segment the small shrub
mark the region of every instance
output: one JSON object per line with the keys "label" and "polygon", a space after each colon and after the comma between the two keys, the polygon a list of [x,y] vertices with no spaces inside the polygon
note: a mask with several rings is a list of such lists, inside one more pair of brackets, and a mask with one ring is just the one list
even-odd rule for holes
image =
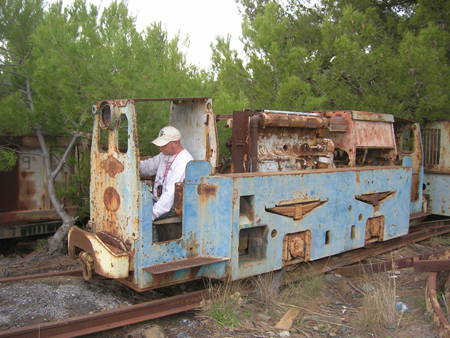
{"label": "small shrub", "polygon": [[209,281],[209,293],[205,308],[206,314],[216,322],[219,327],[225,326],[226,327],[234,327],[239,325],[240,323],[238,316],[238,309],[243,305],[242,286],[240,282],[228,282],[212,285],[211,281]]}

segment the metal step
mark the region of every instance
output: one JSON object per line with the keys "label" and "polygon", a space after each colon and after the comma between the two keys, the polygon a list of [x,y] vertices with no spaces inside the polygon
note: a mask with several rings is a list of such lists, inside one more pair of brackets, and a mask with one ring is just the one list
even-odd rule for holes
{"label": "metal step", "polygon": [[205,257],[197,257],[193,258],[190,258],[182,260],[166,263],[153,265],[148,267],[145,267],[142,269],[153,274],[161,274],[180,270],[187,269],[204,266],[209,264],[216,263],[229,260],[229,258]]}

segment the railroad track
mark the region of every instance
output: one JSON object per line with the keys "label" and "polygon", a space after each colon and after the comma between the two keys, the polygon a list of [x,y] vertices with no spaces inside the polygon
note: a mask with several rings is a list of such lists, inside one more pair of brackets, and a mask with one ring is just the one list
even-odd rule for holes
{"label": "railroad track", "polygon": [[18,276],[14,277],[9,277],[0,279],[0,283],[4,283],[34,279],[53,277],[64,275],[82,275],[82,269],[75,269],[73,270],[68,270],[53,272],[44,273],[31,275]]}
{"label": "railroad track", "polygon": [[72,318],[46,323],[0,332],[0,337],[36,338],[37,337],[75,337],[108,330],[145,321],[163,317],[173,314],[195,309],[201,307],[204,298],[209,291],[207,289],[194,292],[175,296],[122,308]]}
{"label": "railroad track", "polygon": [[[0,337],[22,337],[26,338],[45,337],[74,337],[99,332],[146,321],[202,307],[205,299],[210,294],[208,289],[198,291],[117,309],[51,322],[14,329],[0,332]],[[363,248],[332,257],[320,260],[315,262],[317,274],[337,269],[340,274],[345,275],[345,266],[359,262],[369,257],[374,256],[397,249],[408,244],[424,240],[428,238],[450,232],[450,221],[440,220],[421,224],[411,229],[411,233],[400,238],[375,244],[369,248]],[[426,295],[432,314],[435,319],[435,324],[443,334],[447,332],[443,337],[450,337],[450,325],[443,314],[436,297],[436,284],[432,281],[437,279],[430,276]],[[1,283],[26,279],[48,277],[58,275],[67,274],[67,272],[51,273],[31,276],[15,277],[2,279]],[[288,274],[295,270],[295,266],[291,266],[286,273],[292,282],[292,276]],[[387,262],[379,271],[385,271],[390,268]],[[68,271],[71,274],[81,273],[81,269]],[[405,262],[413,262],[414,258],[404,258]],[[354,266],[347,269],[355,269]],[[372,270],[374,265],[370,265]],[[403,264],[398,262],[394,264]]]}

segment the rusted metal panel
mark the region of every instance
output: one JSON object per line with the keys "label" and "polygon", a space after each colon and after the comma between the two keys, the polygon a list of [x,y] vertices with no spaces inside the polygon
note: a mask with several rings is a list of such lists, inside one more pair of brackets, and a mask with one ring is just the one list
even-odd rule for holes
{"label": "rusted metal panel", "polygon": [[96,273],[109,278],[124,278],[128,277],[130,266],[130,253],[116,248],[103,242],[99,237],[94,234],[82,230],[75,226],[73,226],[69,231],[68,251],[71,258],[76,258],[76,248],[79,248],[90,254],[94,257],[94,269]]}
{"label": "rusted metal panel", "polygon": [[312,129],[322,129],[327,128],[329,124],[329,120],[321,116],[317,116],[313,113],[308,114],[304,113],[297,116],[295,112],[289,113],[280,113],[276,114],[263,112],[261,113],[262,119],[259,125],[262,127],[272,127],[289,128]]}
{"label": "rusted metal panel", "polygon": [[233,111],[233,124],[231,144],[232,148],[232,172],[239,173],[248,172],[249,150],[249,116],[247,111]]}
{"label": "rusted metal panel", "polygon": [[347,123],[345,118],[341,116],[334,116],[330,118],[330,120],[329,131],[333,133],[334,132],[338,132],[343,133],[347,132]]}
{"label": "rusted metal panel", "polygon": [[310,231],[304,231],[298,233],[288,234],[284,237],[283,242],[283,266],[300,262],[310,260],[311,236]]}
{"label": "rusted metal panel", "polygon": [[184,183],[177,183],[176,182],[175,187],[174,207],[175,214],[181,219],[182,219],[183,206],[184,196]]}
{"label": "rusted metal panel", "polygon": [[335,127],[331,128],[326,132],[326,136],[334,142],[335,150],[334,162],[337,167],[369,165],[392,165],[397,156],[395,137],[393,124],[394,120],[391,115],[351,111],[323,111],[322,114],[330,119]]}
{"label": "rusted metal panel", "polygon": [[393,127],[393,123],[385,122],[361,121],[354,121],[355,139],[355,143],[356,147],[371,147],[392,149],[396,148],[394,131]]}
{"label": "rusted metal panel", "polygon": [[373,217],[368,219],[366,223],[365,238],[366,243],[369,243],[373,241],[382,241],[384,236],[384,229],[385,223],[384,216],[376,216],[378,217]]}
{"label": "rusted metal panel", "polygon": [[365,121],[386,122],[393,123],[395,119],[393,115],[387,114],[376,113],[372,112],[352,111],[352,120]]}
{"label": "rusted metal panel", "polygon": [[[340,252],[364,246],[367,219],[383,215],[385,226],[381,233],[383,240],[400,236],[408,232],[410,184],[411,169],[405,167],[360,168],[336,169],[332,171],[302,171],[290,173],[255,173],[214,176],[200,168],[201,162],[195,162],[188,165],[186,176],[185,205],[183,221],[186,227],[193,231],[203,231],[196,239],[204,243],[203,252],[216,252],[225,257],[229,254],[246,250],[243,254],[249,257],[250,246],[243,244],[251,242],[251,229],[267,229],[263,238],[254,233],[256,248],[262,248],[264,254],[258,254],[255,259],[238,260],[231,258],[232,278],[236,279],[281,268],[283,260],[283,239],[286,234],[307,230],[311,231],[311,248],[310,259],[314,260]],[[265,209],[302,199],[302,195],[328,202],[298,220],[269,212]],[[392,197],[384,200],[376,210],[372,205],[354,199],[355,194],[362,195],[374,191],[385,191],[386,188],[396,192]],[[198,191],[198,185],[213,182],[218,188],[218,194],[221,198],[202,201]],[[241,217],[241,208],[252,211],[252,215]],[[189,218],[194,218],[197,227],[190,228]],[[165,252],[169,247],[165,245],[160,252]],[[252,204],[251,209],[244,205],[248,203]],[[326,238],[327,231],[329,240],[327,245]],[[352,232],[352,225],[356,226]]]}
{"label": "rusted metal panel", "polygon": [[427,199],[427,209],[426,211],[432,214],[450,216],[450,177],[446,175],[434,173],[425,173],[423,181],[424,183],[424,195]]}
{"label": "rusted metal panel", "polygon": [[[116,101],[102,101],[97,104],[97,110],[94,121],[94,128],[91,151],[91,183],[90,190],[91,212],[91,220],[93,224],[94,232],[105,232],[124,242],[128,240],[134,241],[138,233],[138,185],[139,181],[138,168],[138,145],[135,137],[127,137],[126,153],[121,152],[118,148],[118,125],[115,121],[122,119],[126,120],[129,125],[129,130],[137,131],[136,117],[134,106],[130,100],[118,100]],[[105,150],[101,145],[101,130],[105,130],[108,135],[108,143]]]}
{"label": "rusted metal panel", "polygon": [[[75,258],[75,248],[80,248],[92,256],[95,271],[101,275],[113,278],[127,278],[134,267],[134,256],[135,242],[138,238],[139,230],[139,221],[138,214],[139,196],[138,153],[136,116],[133,102],[129,100],[119,100],[115,101],[99,101],[94,109],[94,125],[91,152],[91,177],[90,194],[91,210],[90,214],[93,233],[77,231],[73,227],[69,233],[70,256]],[[120,125],[119,121],[126,121],[129,130],[134,131],[127,139],[126,150],[120,149],[117,129]],[[109,138],[107,144],[102,144],[102,136],[105,132]],[[117,243],[122,243],[119,249]]]}
{"label": "rusted metal panel", "polygon": [[16,225],[4,226],[0,226],[0,238],[5,239],[11,238],[26,237],[31,236],[48,234],[56,232],[63,222],[60,221],[52,221],[48,222],[30,223]]}
{"label": "rusted metal panel", "polygon": [[[283,238],[288,234],[307,230],[311,232],[311,245],[310,260],[314,260],[341,252],[364,246],[366,226],[369,219],[384,216],[384,228],[378,227],[378,234],[382,240],[403,235],[408,232],[409,224],[410,168],[402,167],[385,167],[383,168],[354,168],[319,171],[312,170],[289,173],[259,173],[236,175],[238,174],[227,175],[233,178],[235,195],[254,195],[253,204],[254,216],[249,218],[251,223],[243,223],[235,216],[233,220],[233,252],[239,248],[239,229],[249,229],[261,225],[268,225],[268,235],[275,231],[275,237],[267,236],[267,258],[262,261],[248,262],[244,265],[232,262],[232,278],[245,277],[282,268],[283,256]],[[268,210],[282,203],[286,205],[289,201],[294,202],[306,197],[327,202],[297,220],[283,215],[278,215]],[[388,187],[397,193],[386,199],[376,208],[369,204],[355,200],[354,196],[366,194],[373,191],[384,191]],[[212,220],[209,217],[205,224],[211,224]],[[234,210],[240,209],[234,202]]]}
{"label": "rusted metal panel", "polygon": [[19,191],[18,187],[20,178],[19,177],[18,164],[16,164],[12,170],[7,172],[0,172],[0,191],[9,193],[2,193],[0,197],[0,224],[4,225],[2,218],[3,214],[9,212],[18,210],[19,198]]}
{"label": "rusted metal panel", "polygon": [[421,259],[418,257],[414,257],[413,263],[415,272],[433,272],[450,271],[450,259],[445,259],[431,260]]}

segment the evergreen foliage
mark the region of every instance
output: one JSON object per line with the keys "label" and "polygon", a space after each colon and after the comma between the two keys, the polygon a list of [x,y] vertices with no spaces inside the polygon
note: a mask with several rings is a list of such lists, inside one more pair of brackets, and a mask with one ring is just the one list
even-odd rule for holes
{"label": "evergreen foliage", "polygon": [[[242,8],[242,40],[244,44],[244,59],[225,57],[236,53],[218,39],[214,48],[221,53],[213,56],[213,69],[219,82],[218,89],[225,90],[230,97],[245,96],[252,108],[276,109],[306,111],[318,109],[345,109],[371,111],[390,114],[422,122],[449,118],[449,48],[448,22],[450,7],[445,1],[407,0],[378,1],[374,0],[324,0],[313,5],[309,1],[293,0],[237,0]],[[240,77],[239,86],[232,84]],[[230,73],[230,69],[238,70]]]}

